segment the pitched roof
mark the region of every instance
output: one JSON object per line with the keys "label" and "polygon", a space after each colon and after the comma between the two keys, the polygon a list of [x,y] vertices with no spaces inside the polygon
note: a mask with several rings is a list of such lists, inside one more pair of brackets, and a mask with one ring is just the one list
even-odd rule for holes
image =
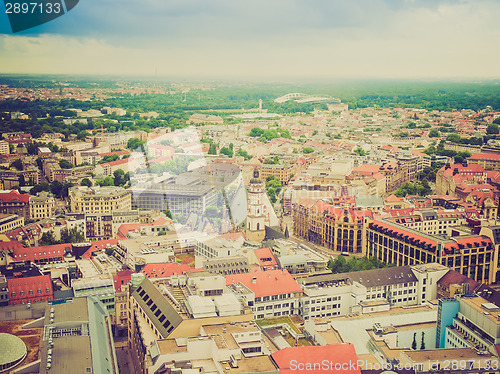
{"label": "pitched roof", "polygon": [[131,279],[131,275],[135,272],[131,270],[126,269],[128,270],[122,270],[113,275],[113,280],[115,289],[117,292],[121,291],[121,285],[124,284]]}
{"label": "pitched roof", "polygon": [[4,203],[11,203],[18,202],[29,203],[29,199],[30,195],[28,194],[21,194],[14,190],[12,190],[8,192],[0,192],[0,201]]}
{"label": "pitched roof", "polygon": [[11,240],[13,241],[0,242],[0,251],[11,251],[24,248],[24,247],[20,242],[16,240]]}
{"label": "pitched roof", "polygon": [[495,161],[500,160],[500,154],[481,153],[475,153],[468,159],[473,160],[493,160]]}
{"label": "pitched roof", "polygon": [[117,245],[120,239],[111,239],[107,240],[103,240],[97,241],[92,242],[92,246],[81,256],[84,258],[90,259],[94,252],[102,250],[109,246],[112,246]]}
{"label": "pitched roof", "polygon": [[188,273],[192,271],[188,264],[168,263],[147,263],[141,271],[141,273],[145,274],[146,278],[163,277],[168,277],[174,275],[180,275],[184,273]]}
{"label": "pitched roof", "polygon": [[437,283],[447,288],[454,284],[460,285],[464,283],[469,283],[469,291],[471,292],[477,288],[481,283],[474,280],[453,270],[449,270]]}
{"label": "pitched roof", "polygon": [[23,247],[14,249],[13,253],[13,257],[15,261],[28,261],[34,262],[36,258],[36,260],[55,258],[61,257],[65,255],[67,249],[72,249],[72,243],[65,243],[61,244],[51,245],[46,246],[30,247],[25,248]]}
{"label": "pitched roof", "polygon": [[392,194],[383,200],[385,200],[385,202],[399,202],[403,201],[403,198],[398,197],[394,194]]}
{"label": "pitched roof", "polygon": [[[9,292],[11,293],[10,299],[10,303],[22,300],[29,300],[38,299],[39,302],[41,297],[45,298],[52,297],[53,293],[52,283],[49,275],[41,275],[37,276],[18,278],[12,278],[7,280]],[[11,296],[14,292],[16,296]]]}
{"label": "pitched roof", "polygon": [[272,270],[268,271],[259,271],[251,273],[236,274],[226,275],[226,285],[237,283],[241,283],[242,284],[254,292],[255,297],[260,297],[284,294],[300,292],[301,288],[287,270]]}
{"label": "pitched roof", "polygon": [[126,159],[122,159],[101,164],[101,165],[105,166],[104,165],[114,166],[124,164],[129,162],[129,160],[127,157]]}
{"label": "pitched roof", "polygon": [[277,266],[277,262],[270,248],[258,248],[254,250],[254,252],[261,266]]}
{"label": "pitched roof", "polygon": [[[324,372],[336,372],[344,374],[361,374],[361,369],[356,365],[358,358],[354,346],[349,343],[343,343],[339,344],[332,344],[321,346],[311,346],[289,347],[285,348],[273,353],[272,357],[278,366],[280,374],[305,373],[315,374],[323,372],[325,368],[322,366],[326,360],[328,370]],[[342,370],[331,370],[336,367],[342,368]]]}

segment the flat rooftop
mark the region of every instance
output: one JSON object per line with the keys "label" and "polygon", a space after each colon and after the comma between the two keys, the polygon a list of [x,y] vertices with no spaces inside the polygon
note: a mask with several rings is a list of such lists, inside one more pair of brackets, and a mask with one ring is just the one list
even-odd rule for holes
{"label": "flat rooftop", "polygon": [[472,307],[481,313],[487,318],[491,321],[500,326],[500,319],[499,321],[500,312],[500,308],[493,304],[487,300],[481,297],[474,297],[470,298],[461,298],[460,301]]}
{"label": "flat rooftop", "polygon": [[429,361],[434,361],[469,359],[477,359],[477,360],[490,358],[495,356],[489,353],[479,355],[475,349],[469,348],[452,348],[450,349],[428,350],[405,351],[404,354],[408,356],[412,360],[416,362]]}
{"label": "flat rooftop", "polygon": [[237,368],[232,368],[228,365],[223,365],[224,371],[227,373],[248,373],[269,372],[274,371],[278,372],[278,369],[272,361],[270,356],[265,355],[261,356],[255,356],[247,358],[243,358],[239,360],[237,360],[238,366]]}

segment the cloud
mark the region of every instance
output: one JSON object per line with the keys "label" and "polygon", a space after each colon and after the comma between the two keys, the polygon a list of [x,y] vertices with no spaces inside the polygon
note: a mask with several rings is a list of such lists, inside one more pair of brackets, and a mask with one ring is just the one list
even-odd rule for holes
{"label": "cloud", "polygon": [[498,77],[499,50],[496,46],[500,36],[500,25],[495,17],[500,11],[499,1],[361,0],[356,2],[345,0],[283,0],[242,2],[231,0],[193,0],[173,1],[145,0],[140,2],[128,0],[86,0],[59,19],[20,35],[0,35],[0,64],[3,72],[134,74],[153,75],[155,71],[166,76],[240,76],[270,78],[298,76],[349,77]]}

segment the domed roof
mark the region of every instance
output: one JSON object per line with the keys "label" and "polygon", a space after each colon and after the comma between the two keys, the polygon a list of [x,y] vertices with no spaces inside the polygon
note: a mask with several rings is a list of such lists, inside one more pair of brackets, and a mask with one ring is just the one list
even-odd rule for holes
{"label": "domed roof", "polygon": [[5,333],[0,333],[0,367],[9,368],[15,366],[25,358],[27,354],[27,348],[24,342],[17,336]]}

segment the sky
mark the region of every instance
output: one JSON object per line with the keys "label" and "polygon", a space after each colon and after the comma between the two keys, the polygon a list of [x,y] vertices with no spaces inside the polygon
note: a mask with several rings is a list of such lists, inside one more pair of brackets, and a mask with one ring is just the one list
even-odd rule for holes
{"label": "sky", "polygon": [[340,78],[440,79],[500,78],[500,21],[500,0],[228,0],[80,0],[77,6],[64,15],[50,22],[19,33],[12,33],[4,7],[0,5],[0,73],[23,73],[123,75],[218,79],[231,78],[270,80],[301,78],[321,79]]}

